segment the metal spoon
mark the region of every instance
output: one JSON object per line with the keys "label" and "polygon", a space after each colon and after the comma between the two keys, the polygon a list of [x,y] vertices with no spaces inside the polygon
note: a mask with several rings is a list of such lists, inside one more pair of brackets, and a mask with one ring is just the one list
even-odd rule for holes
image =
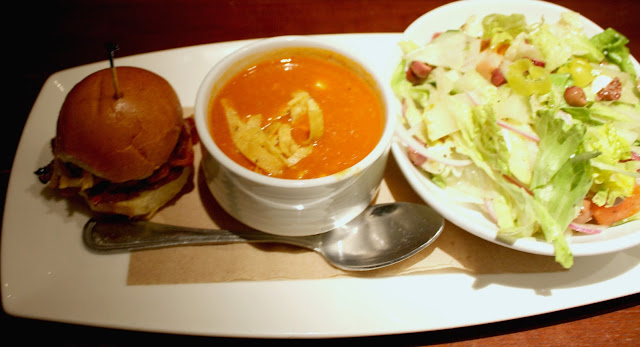
{"label": "metal spoon", "polygon": [[170,246],[202,244],[215,244],[245,242],[265,242],[290,244],[313,250],[324,256],[329,263],[338,268],[349,271],[360,271],[377,269],[399,262],[415,254],[429,245],[437,238],[443,229],[444,221],[442,217],[426,205],[401,202],[385,204],[372,205],[349,223],[325,233],[309,236],[280,236],[251,230],[243,231],[233,231],[190,228],[149,222],[108,219],[90,219],[84,227],[83,238],[86,245],[93,250],[103,252],[156,248]]}

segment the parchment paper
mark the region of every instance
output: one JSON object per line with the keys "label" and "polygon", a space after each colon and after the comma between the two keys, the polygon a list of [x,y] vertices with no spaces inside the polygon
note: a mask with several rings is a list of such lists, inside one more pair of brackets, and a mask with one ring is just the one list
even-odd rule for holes
{"label": "parchment paper", "polygon": [[[175,247],[153,250],[131,252],[127,285],[196,283],[240,281],[255,281],[293,279],[313,279],[352,276],[364,277],[394,276],[441,271],[464,271],[477,274],[522,273],[564,271],[551,256],[535,255],[510,249],[479,238],[445,220],[445,227],[439,238],[426,249],[404,261],[389,267],[372,271],[352,273],[343,271],[329,265],[319,254],[291,246],[272,244],[237,244]],[[235,230],[248,228],[224,212],[209,192],[199,165],[201,156],[199,145],[194,147],[196,151],[196,171],[192,183],[174,201],[161,210],[153,217],[153,221],[177,225]],[[412,189],[400,171],[392,155],[390,155],[382,185],[374,203],[398,201],[425,203]]]}

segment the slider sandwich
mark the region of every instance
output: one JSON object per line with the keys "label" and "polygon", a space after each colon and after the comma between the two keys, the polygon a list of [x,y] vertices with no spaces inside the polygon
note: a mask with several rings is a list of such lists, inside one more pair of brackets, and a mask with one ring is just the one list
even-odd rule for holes
{"label": "slider sandwich", "polygon": [[183,109],[173,88],[164,78],[147,70],[134,67],[117,67],[98,71],[88,76],[72,88],[62,105],[57,123],[56,135],[51,142],[53,159],[48,165],[36,171],[40,181],[66,196],[81,196],[93,211],[144,219],[149,218],[160,208],[177,196],[192,179],[194,158],[193,146],[197,139],[192,118],[183,118]]}

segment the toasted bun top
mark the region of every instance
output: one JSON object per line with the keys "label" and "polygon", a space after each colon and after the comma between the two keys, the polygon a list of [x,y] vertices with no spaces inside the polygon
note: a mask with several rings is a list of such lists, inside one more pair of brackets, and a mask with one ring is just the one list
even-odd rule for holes
{"label": "toasted bun top", "polygon": [[142,179],[149,176],[169,158],[178,140],[183,120],[182,108],[176,93],[170,84],[163,78],[149,71],[133,67],[116,67],[117,79],[121,96],[117,99],[111,69],[100,70],[88,76],[72,88],[65,100],[60,111],[54,147],[54,154],[65,161],[71,162],[90,172],[113,182],[119,182]]}

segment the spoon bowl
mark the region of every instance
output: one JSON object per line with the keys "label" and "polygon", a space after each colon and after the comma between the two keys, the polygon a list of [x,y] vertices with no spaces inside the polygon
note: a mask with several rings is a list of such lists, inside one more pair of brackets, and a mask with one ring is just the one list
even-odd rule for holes
{"label": "spoon bowl", "polygon": [[431,244],[441,233],[444,223],[443,218],[426,205],[402,202],[371,205],[354,219],[340,227],[324,233],[307,236],[287,236],[275,235],[253,230],[234,231],[191,228],[141,221],[113,218],[92,218],[84,225],[83,238],[86,247],[98,252],[113,252],[186,245],[239,243],[243,242],[282,243],[302,247],[319,253],[333,266],[348,271],[363,271],[376,269],[394,264],[408,258]]}

